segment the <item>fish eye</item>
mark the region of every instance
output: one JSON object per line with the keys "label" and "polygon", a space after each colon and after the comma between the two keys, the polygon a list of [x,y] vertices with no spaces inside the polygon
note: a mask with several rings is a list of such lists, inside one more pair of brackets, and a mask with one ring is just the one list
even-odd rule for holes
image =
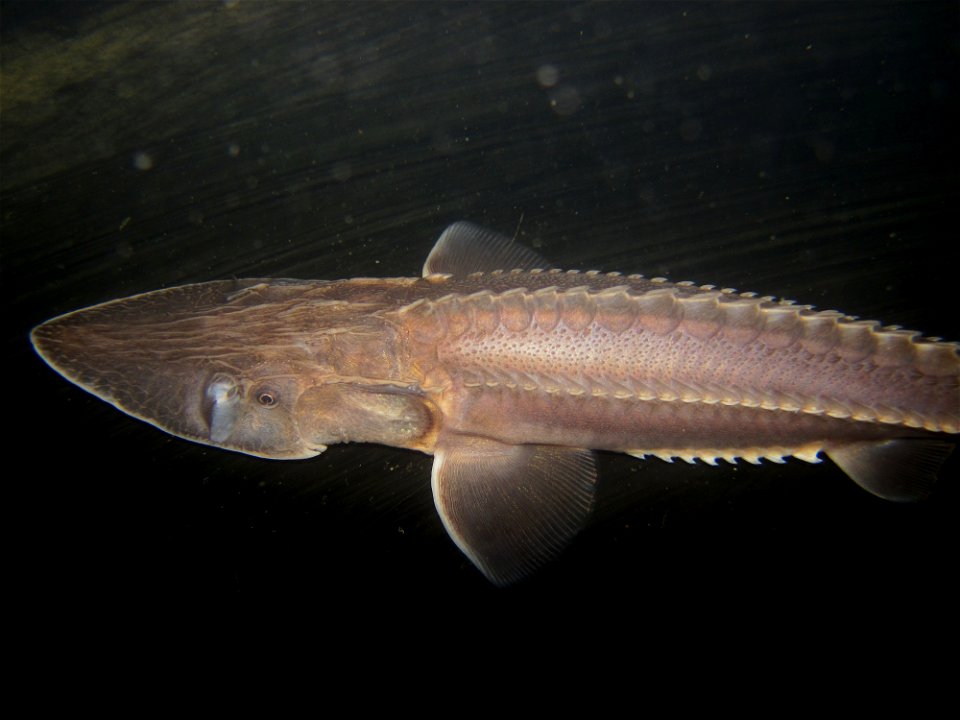
{"label": "fish eye", "polygon": [[279,402],[279,395],[273,389],[265,389],[258,391],[256,396],[257,402],[264,407],[275,407]]}

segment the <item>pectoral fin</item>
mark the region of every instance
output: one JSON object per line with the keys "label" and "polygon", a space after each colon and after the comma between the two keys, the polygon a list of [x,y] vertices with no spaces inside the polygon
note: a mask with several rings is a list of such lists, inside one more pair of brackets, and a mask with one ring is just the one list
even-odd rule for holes
{"label": "pectoral fin", "polygon": [[827,454],[839,467],[859,485],[871,493],[887,500],[902,501],[915,501],[925,499],[932,491],[938,469],[951,453],[954,445],[939,440],[895,439],[886,441],[853,443],[834,448],[827,448]]}
{"label": "pectoral fin", "polygon": [[588,450],[542,445],[511,445],[473,436],[443,437],[436,448],[432,479],[434,500],[448,533],[460,548],[490,581],[503,586],[521,579],[557,555],[581,529],[591,510],[597,474],[593,454]]}

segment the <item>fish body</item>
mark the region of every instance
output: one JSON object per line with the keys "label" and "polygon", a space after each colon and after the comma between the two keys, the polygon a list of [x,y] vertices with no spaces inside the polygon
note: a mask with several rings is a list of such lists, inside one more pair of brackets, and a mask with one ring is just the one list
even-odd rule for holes
{"label": "fish body", "polygon": [[455,223],[442,234],[418,278],[364,278],[336,281],[269,279],[217,281],[159,290],[69,313],[34,328],[31,338],[38,353],[66,378],[128,413],[185,439],[267,458],[307,459],[340,442],[374,442],[433,454],[432,488],[437,509],[452,539],[491,581],[504,585],[522,578],[560,552],[589,518],[596,480],[595,449],[707,463],[799,458],[816,463],[824,453],[866,490],[892,500],[925,498],[960,429],[960,362],[956,344],[921,338],[920,334],[748,293],[618,273],[559,271],[531,250],[468,223]]}

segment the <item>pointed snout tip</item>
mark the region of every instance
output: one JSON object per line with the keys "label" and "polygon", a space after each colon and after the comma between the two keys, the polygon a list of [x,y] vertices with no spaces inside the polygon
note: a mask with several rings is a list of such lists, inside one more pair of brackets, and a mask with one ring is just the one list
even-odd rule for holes
{"label": "pointed snout tip", "polygon": [[49,356],[51,347],[56,341],[56,323],[57,317],[43,322],[31,329],[29,334],[30,342],[37,354],[49,363],[50,361]]}
{"label": "pointed snout tip", "polygon": [[29,332],[29,340],[36,354],[49,366],[62,374],[64,373],[62,366],[64,359],[64,326],[61,320],[64,316],[59,316],[45,321],[32,328]]}
{"label": "pointed snout tip", "polygon": [[28,334],[29,340],[35,352],[49,364],[49,360],[45,351],[49,340],[49,320],[32,327]]}

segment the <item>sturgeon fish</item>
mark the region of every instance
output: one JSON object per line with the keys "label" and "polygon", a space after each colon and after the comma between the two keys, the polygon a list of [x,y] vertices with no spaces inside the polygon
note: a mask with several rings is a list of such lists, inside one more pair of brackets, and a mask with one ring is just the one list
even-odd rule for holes
{"label": "sturgeon fish", "polygon": [[432,491],[437,509],[451,538],[487,579],[502,586],[521,579],[557,555],[585,524],[591,511],[597,477],[594,449],[705,463],[772,460],[793,456],[812,463],[825,454],[863,488],[880,497],[900,501],[925,498],[960,429],[959,346],[913,332],[749,293],[619,273],[560,271],[534,252],[498,234],[461,221],[445,229],[425,262],[421,278],[359,278],[339,281],[278,279],[223,280],[162,289],[81,309],[47,321],[32,330],[33,347],[62,376],[123,411],[181,438],[267,459],[313,458],[334,443],[371,442],[433,454]]}

